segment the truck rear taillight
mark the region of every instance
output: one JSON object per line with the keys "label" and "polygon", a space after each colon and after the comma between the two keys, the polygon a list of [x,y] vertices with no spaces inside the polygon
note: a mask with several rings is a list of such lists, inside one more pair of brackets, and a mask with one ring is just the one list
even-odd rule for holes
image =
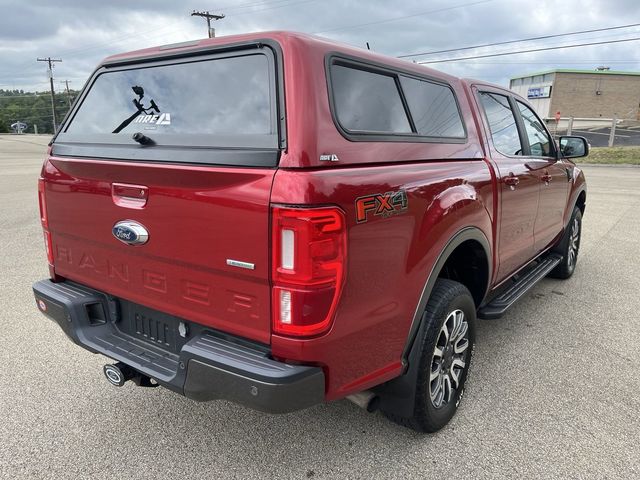
{"label": "truck rear taillight", "polygon": [[38,195],[40,215],[41,224],[43,229],[44,239],[45,246],[49,265],[53,265],[54,262],[51,235],[48,229],[48,219],[46,206],[44,178],[39,178],[38,183]]}
{"label": "truck rear taillight", "polygon": [[346,272],[346,227],[344,213],[338,207],[307,208],[274,207],[272,211],[272,235],[273,327],[274,333],[300,337],[317,336],[329,330],[341,292]]}
{"label": "truck rear taillight", "polygon": [[53,250],[52,246],[51,235],[49,231],[45,230],[43,231],[44,235],[44,240],[47,256],[47,258],[49,265],[53,265],[54,261],[53,254]]}
{"label": "truck rear taillight", "polygon": [[38,178],[38,195],[40,216],[42,227],[46,229],[48,226],[48,221],[46,208],[45,191],[45,186],[43,178]]}

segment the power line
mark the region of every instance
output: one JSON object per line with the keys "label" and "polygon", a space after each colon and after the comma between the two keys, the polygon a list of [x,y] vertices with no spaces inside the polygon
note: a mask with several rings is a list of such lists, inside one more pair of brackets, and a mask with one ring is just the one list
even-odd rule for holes
{"label": "power line", "polygon": [[20,95],[6,95],[0,94],[0,100],[3,99],[24,98],[35,98],[47,96],[47,94],[39,94],[35,93],[31,95],[22,94]]}
{"label": "power line", "polygon": [[[266,6],[266,8],[262,8],[257,10],[253,10],[242,12],[234,13],[234,17],[242,15],[257,13],[264,11],[282,8],[300,4],[309,3],[315,2],[317,0],[303,0],[299,1],[294,1],[289,3],[272,6]],[[287,0],[285,1],[291,1]]]}
{"label": "power line", "polygon": [[[161,36],[165,36],[169,33],[180,31],[180,29],[174,29],[167,32],[162,31],[173,27],[180,22],[174,22],[159,28],[155,28],[118,37],[107,42],[98,43],[79,49],[63,51],[60,53],[66,57],[70,56],[75,57],[82,53],[93,50],[101,49],[111,46],[115,43],[118,43],[142,36],[149,36],[148,34],[153,33],[150,38]],[[273,0],[275,1],[256,2],[230,7],[227,10],[233,10],[243,8],[249,8],[265,6],[266,8],[236,13],[236,16],[262,12],[268,10],[291,6],[304,3],[310,3],[317,0],[304,0],[300,1],[282,0]],[[35,69],[28,69],[27,64],[23,64],[16,67],[23,67],[22,72],[26,72],[35,71]],[[7,78],[14,78],[9,76],[4,76]]]}
{"label": "power line", "polygon": [[477,55],[473,56],[444,59],[417,62],[415,63],[424,65],[429,64],[444,63],[462,61],[477,59],[503,56],[537,52],[580,47],[629,42],[640,40],[640,37],[624,39],[604,41],[600,42],[593,42],[569,45],[565,45],[532,49],[510,52],[503,52],[491,54]]}
{"label": "power line", "polygon": [[[285,3],[292,0],[273,0],[271,1],[257,2],[253,2],[239,5],[227,6],[220,7],[221,10],[230,11],[235,11],[239,9],[251,9],[257,7],[262,7],[280,4]],[[274,8],[279,8],[277,7],[271,7]]]}
{"label": "power line", "polygon": [[220,8],[226,10],[229,9],[237,9],[250,8],[258,6],[264,6],[272,4],[282,3],[290,0],[273,0],[269,1],[260,1],[237,5],[224,6]]}
{"label": "power line", "polygon": [[57,123],[55,105],[55,95],[53,79],[53,66],[55,62],[62,62],[62,59],[53,59],[50,57],[45,58],[37,58],[38,62],[48,62],[48,70],[50,82],[51,100],[52,113],[53,127],[54,133],[57,128]]}
{"label": "power line", "polygon": [[[167,25],[133,33],[117,37],[106,42],[97,43],[78,49],[62,51],[60,54],[66,57],[76,57],[79,53],[83,53],[88,51],[101,49],[112,46],[115,43],[120,43],[134,38],[148,36],[152,33],[151,38],[165,36],[169,33],[180,31],[180,29],[174,29],[169,32],[163,31],[176,26],[180,22],[174,22]],[[246,4],[229,7],[228,10],[234,10],[237,8],[249,8],[252,6],[258,7],[263,5],[267,7],[259,10],[240,12],[236,15],[242,15],[260,12],[262,11],[294,5],[298,3],[308,3],[316,0],[306,0],[299,2],[295,2],[282,5],[269,6],[268,5],[286,2],[290,2],[292,0],[276,0],[267,2],[254,2],[250,4]],[[16,67],[21,67],[21,64]],[[30,69],[28,71],[34,71]]]}
{"label": "power line", "polygon": [[[49,112],[50,108],[35,107],[21,106],[17,106],[20,111],[21,112],[26,115],[32,114],[37,115],[41,115],[45,117],[52,118]],[[67,110],[68,112],[68,107],[65,105],[61,105],[62,111],[66,114]]]}
{"label": "power line", "polygon": [[[115,43],[119,43],[125,41],[138,37],[149,36],[148,34],[153,33],[150,37],[166,36],[169,33],[180,31],[180,29],[174,29],[168,32],[163,31],[169,28],[175,27],[180,22],[174,22],[159,28],[155,27],[152,29],[125,35],[105,42],[98,43],[79,49],[63,51],[61,53],[64,57],[75,56],[79,53],[83,53],[87,51],[99,49],[110,46]],[[237,8],[247,8],[250,6],[265,6],[268,7],[257,10],[236,13],[236,15],[242,15],[260,12],[266,10],[280,8],[301,3],[308,3],[315,0],[307,0],[273,6],[268,5],[279,3],[288,2],[292,0],[277,0],[270,2],[265,2],[246,4],[227,8],[223,7],[226,10],[234,10]]]}
{"label": "power line", "polygon": [[[559,63],[563,65],[567,65],[604,64],[640,64],[640,60],[590,60],[588,61],[581,61],[575,62],[563,61]],[[548,65],[558,63],[556,62],[509,62],[491,61],[486,62],[469,62],[477,65]]]}
{"label": "power line", "polygon": [[153,29],[143,31],[125,35],[120,37],[117,37],[107,42],[98,43],[79,49],[63,51],[60,53],[66,57],[76,57],[78,54],[93,50],[100,49],[111,46],[115,43],[120,43],[138,37],[145,36],[151,33],[155,33],[151,37],[166,35],[165,30],[175,25],[173,23],[159,28],[157,27]]}
{"label": "power line", "polygon": [[317,34],[362,27],[386,23],[409,18],[447,11],[464,7],[468,7],[495,1],[496,0],[482,0],[474,2],[456,5],[418,13],[398,17],[388,18],[383,20],[365,23],[334,28],[312,33]]}
{"label": "power line", "polygon": [[516,40],[505,41],[490,43],[476,45],[457,48],[409,54],[401,55],[396,58],[403,58],[429,55],[453,52],[496,46],[504,45],[523,42],[554,38],[566,36],[614,30],[640,26],[640,23],[633,24],[595,29],[571,32],[566,33],[540,36],[536,37],[532,37]]}

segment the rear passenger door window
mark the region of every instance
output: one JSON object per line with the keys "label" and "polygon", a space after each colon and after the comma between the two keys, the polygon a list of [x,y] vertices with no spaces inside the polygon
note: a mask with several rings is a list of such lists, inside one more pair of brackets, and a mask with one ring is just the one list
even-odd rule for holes
{"label": "rear passenger door window", "polygon": [[418,135],[432,137],[465,138],[465,132],[460,114],[453,92],[447,86],[404,76],[400,76],[401,83]]}
{"label": "rear passenger door window", "polygon": [[486,92],[480,92],[480,99],[486,115],[495,149],[504,155],[511,156],[518,156],[523,155],[523,148],[519,134],[515,117],[507,96]]}
{"label": "rear passenger door window", "polygon": [[413,133],[407,113],[404,107],[395,76],[383,74],[337,64],[332,66],[331,74],[336,114],[340,124],[346,131],[390,134],[409,134]]}
{"label": "rear passenger door window", "polygon": [[528,139],[531,156],[542,157],[549,157],[554,156],[553,149],[550,137],[542,123],[531,109],[522,103],[517,101],[518,108],[522,118],[526,135]]}

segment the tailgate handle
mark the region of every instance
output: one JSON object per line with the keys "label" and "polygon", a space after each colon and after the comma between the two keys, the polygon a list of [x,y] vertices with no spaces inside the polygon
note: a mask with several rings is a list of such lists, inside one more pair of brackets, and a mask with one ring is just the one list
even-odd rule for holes
{"label": "tailgate handle", "polygon": [[148,198],[148,186],[119,183],[112,183],[112,199],[116,205],[127,208],[142,208],[146,205]]}

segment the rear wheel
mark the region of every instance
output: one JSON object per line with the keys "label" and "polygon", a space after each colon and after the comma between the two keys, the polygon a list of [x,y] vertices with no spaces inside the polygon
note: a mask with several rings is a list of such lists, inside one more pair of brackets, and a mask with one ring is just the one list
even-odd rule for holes
{"label": "rear wheel", "polygon": [[471,360],[475,334],[475,305],[469,290],[462,284],[446,279],[438,279],[421,320],[425,322],[424,337],[415,340],[421,342],[421,349],[419,371],[416,384],[413,414],[409,418],[396,415],[392,412],[384,412],[388,417],[395,422],[421,432],[434,432],[445,426],[456,412],[464,391],[464,387]]}
{"label": "rear wheel", "polygon": [[564,279],[571,277],[575,270],[578,258],[582,228],[581,229],[582,218],[582,214],[579,208],[575,207],[565,233],[560,242],[554,250],[563,256],[563,259],[549,275],[555,278]]}

